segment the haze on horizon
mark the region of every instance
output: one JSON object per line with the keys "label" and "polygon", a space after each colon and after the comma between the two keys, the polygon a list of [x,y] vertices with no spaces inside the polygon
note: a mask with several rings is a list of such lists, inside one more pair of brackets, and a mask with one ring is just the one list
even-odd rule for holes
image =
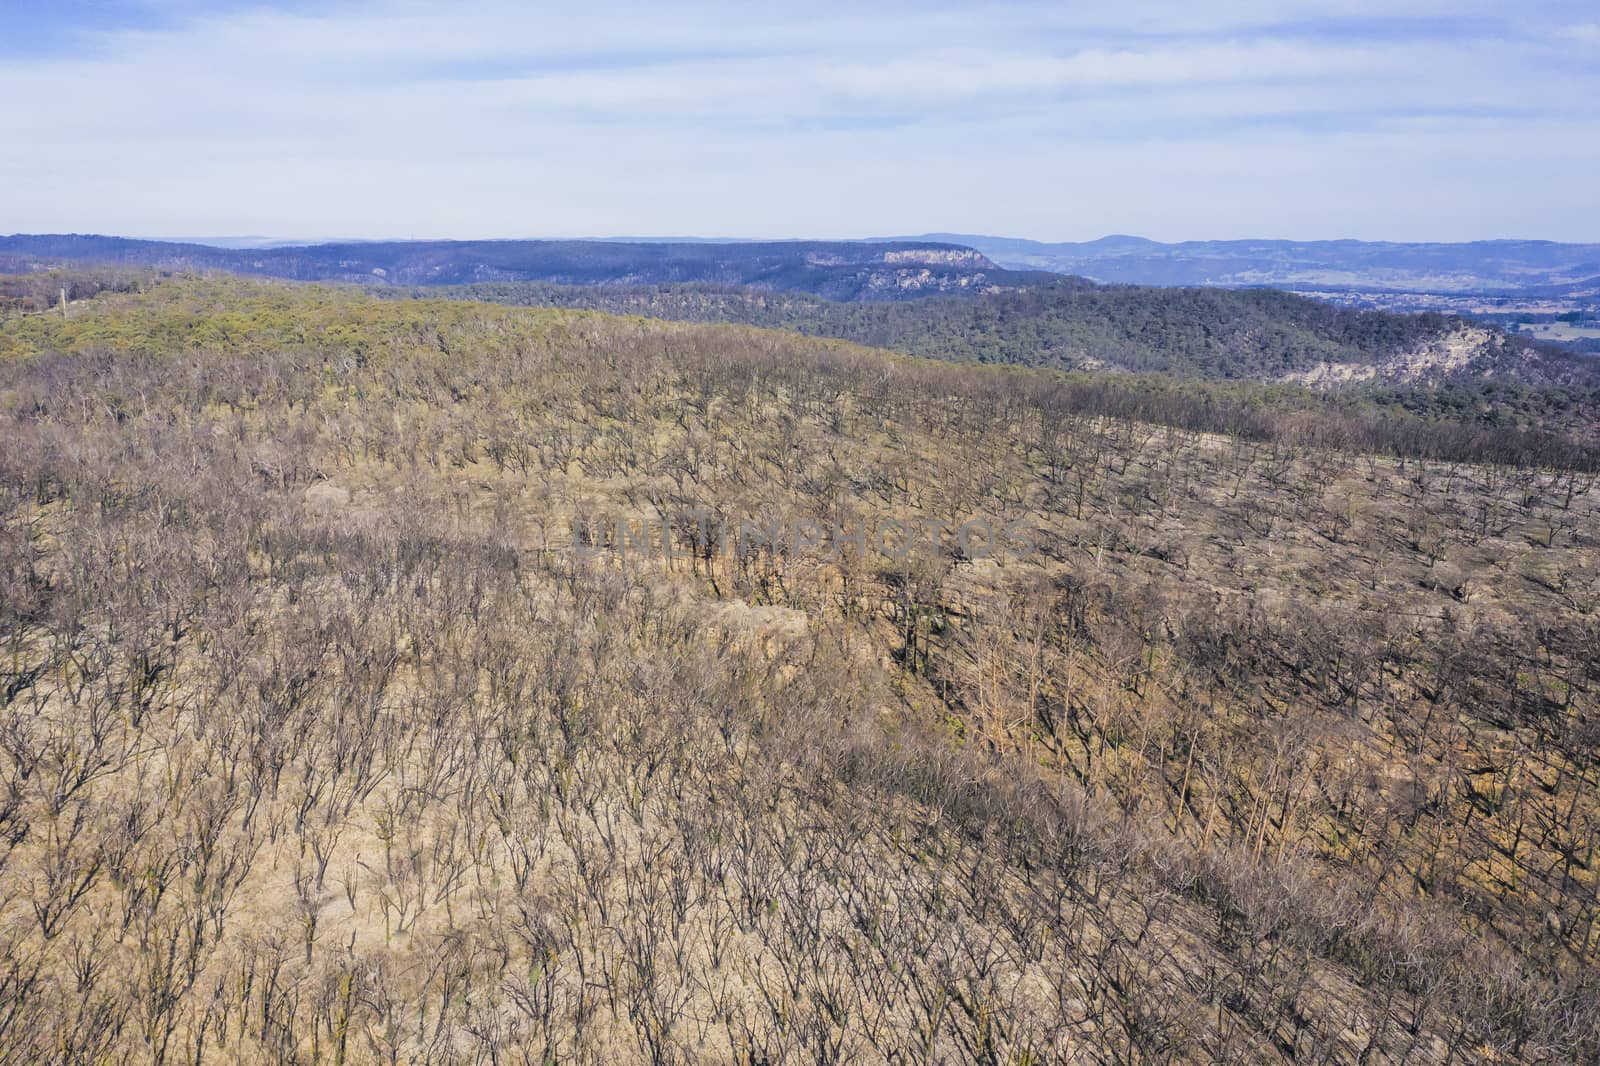
{"label": "haze on horizon", "polygon": [[682,234],[735,237],[859,237],[939,231],[1079,241],[1124,232],[1160,240],[1262,238],[1452,241],[1503,238],[1600,241],[1600,20],[1589,2],[1553,0],[1507,9],[1486,0],[1348,0],[1337,5],[1246,0],[1222,10],[1172,2],[876,5],[870,13],[830,0],[800,8],[728,3],[618,4],[576,12],[565,5],[483,0],[447,5],[391,0],[305,4],[206,3],[195,0],[63,0],[16,20],[0,38],[0,96],[17,103],[0,117],[0,232],[94,232],[152,236],[260,234],[271,237],[428,238]]}

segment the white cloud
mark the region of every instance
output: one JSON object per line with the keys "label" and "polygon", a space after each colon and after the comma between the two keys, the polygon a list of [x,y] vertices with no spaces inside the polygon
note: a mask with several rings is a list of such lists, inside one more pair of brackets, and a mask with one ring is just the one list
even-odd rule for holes
{"label": "white cloud", "polygon": [[30,101],[0,113],[0,140],[27,148],[0,156],[0,229],[429,236],[698,232],[731,235],[857,234],[970,228],[1043,237],[1093,236],[1111,230],[1194,237],[1276,233],[1472,237],[1511,232],[1597,240],[1600,217],[1588,177],[1600,163],[1600,79],[1586,31],[1554,3],[1478,32],[1429,32],[1408,20],[1450,16],[1496,19],[1496,4],[1405,0],[1207,5],[1141,0],[1118,4],[785,5],[637,4],[601,12],[565,4],[479,0],[448,6],[382,0],[295,12],[260,8],[184,15],[183,0],[173,0],[165,30],[103,31],[83,54],[0,64],[0,99]]}

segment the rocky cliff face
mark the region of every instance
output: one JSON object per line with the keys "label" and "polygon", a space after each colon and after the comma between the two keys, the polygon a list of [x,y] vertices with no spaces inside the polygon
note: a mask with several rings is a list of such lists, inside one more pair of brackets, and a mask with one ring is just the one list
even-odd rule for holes
{"label": "rocky cliff face", "polygon": [[989,282],[986,274],[980,270],[968,273],[922,267],[872,271],[866,275],[864,288],[878,298],[915,294],[994,291],[1002,287]]}
{"label": "rocky cliff face", "polygon": [[915,264],[938,265],[991,270],[998,269],[995,264],[982,254],[972,249],[939,247],[922,249],[890,250],[883,254],[882,261],[887,264]]}
{"label": "rocky cliff face", "polygon": [[[1324,362],[1305,370],[1283,375],[1280,380],[1320,388],[1334,388],[1353,383],[1380,381],[1398,384],[1414,384],[1483,376],[1506,369],[1507,352],[1499,342],[1501,336],[1490,329],[1479,327],[1462,327],[1371,363]],[[1517,349],[1517,360],[1525,365],[1525,375],[1537,380],[1535,353],[1530,349]]]}

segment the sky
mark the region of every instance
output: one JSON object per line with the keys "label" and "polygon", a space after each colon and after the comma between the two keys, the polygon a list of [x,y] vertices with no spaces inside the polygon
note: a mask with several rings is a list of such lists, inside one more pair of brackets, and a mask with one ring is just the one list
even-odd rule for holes
{"label": "sky", "polygon": [[90,232],[165,237],[396,238],[589,236],[862,237],[953,231],[1072,241],[1125,232],[1163,240],[1244,238],[1454,240],[1505,238],[1600,241],[1600,10],[1592,0],[1181,0],[1055,0],[1017,3],[765,2],[548,3],[543,0],[322,0],[316,3],[238,3],[195,0],[0,0],[0,232]]}

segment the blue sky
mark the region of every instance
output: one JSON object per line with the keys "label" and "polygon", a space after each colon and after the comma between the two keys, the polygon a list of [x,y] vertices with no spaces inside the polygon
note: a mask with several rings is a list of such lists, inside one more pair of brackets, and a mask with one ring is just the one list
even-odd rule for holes
{"label": "blue sky", "polygon": [[202,3],[197,0],[54,0],[0,8],[0,232],[88,231],[160,236],[445,237],[619,235],[864,236],[953,230],[1074,241],[1120,231],[1169,240],[1245,237],[1459,240],[1507,237],[1600,241],[1600,11],[1592,1],[1507,4],[1502,0],[1266,0],[983,3],[681,2],[572,4],[525,0],[367,0],[305,4]]}

